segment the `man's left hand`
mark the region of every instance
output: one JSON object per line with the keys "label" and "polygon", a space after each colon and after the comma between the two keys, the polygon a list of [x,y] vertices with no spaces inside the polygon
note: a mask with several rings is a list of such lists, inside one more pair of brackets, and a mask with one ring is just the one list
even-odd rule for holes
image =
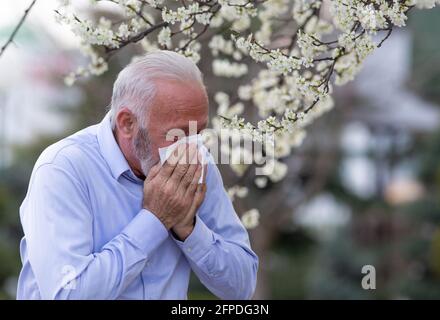
{"label": "man's left hand", "polygon": [[[185,216],[185,218],[173,227],[172,231],[176,237],[177,236],[178,240],[184,241],[192,232],[195,224],[195,217],[196,213],[203,201],[205,197],[207,187],[206,186],[207,165],[205,164],[204,172],[203,183],[199,184],[196,189],[194,199],[189,211]],[[194,176],[193,183],[198,183],[199,177],[200,179],[202,165],[200,165],[199,170]]]}

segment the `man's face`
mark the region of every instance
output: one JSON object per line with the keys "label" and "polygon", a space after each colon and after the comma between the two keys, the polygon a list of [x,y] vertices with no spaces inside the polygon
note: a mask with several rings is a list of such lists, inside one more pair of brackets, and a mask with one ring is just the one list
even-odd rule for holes
{"label": "man's face", "polygon": [[153,105],[150,110],[147,119],[147,131],[143,128],[139,128],[134,140],[134,145],[137,156],[141,162],[142,169],[145,175],[153,165],[159,161],[158,148],[169,146],[177,140],[176,133],[185,135],[194,134],[195,132],[190,132],[190,126],[196,126],[194,131],[199,132],[206,128],[208,120],[208,101],[203,89],[196,85],[173,81],[159,80],[156,82],[157,92]]}

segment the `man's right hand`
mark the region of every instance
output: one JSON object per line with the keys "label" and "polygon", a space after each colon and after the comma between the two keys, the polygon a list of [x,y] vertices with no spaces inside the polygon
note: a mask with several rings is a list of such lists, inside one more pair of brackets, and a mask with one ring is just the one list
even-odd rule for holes
{"label": "man's right hand", "polygon": [[153,213],[164,225],[168,230],[181,221],[189,210],[192,204],[197,188],[197,180],[193,179],[201,174],[201,165],[197,160],[197,146],[194,144],[180,144],[163,165],[159,163],[152,167],[145,180],[144,185],[144,190],[143,207]]}

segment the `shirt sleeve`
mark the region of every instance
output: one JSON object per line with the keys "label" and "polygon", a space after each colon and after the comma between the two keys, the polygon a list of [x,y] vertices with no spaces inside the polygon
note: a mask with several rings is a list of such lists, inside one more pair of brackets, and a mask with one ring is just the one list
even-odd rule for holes
{"label": "shirt sleeve", "polygon": [[54,164],[46,164],[35,170],[26,201],[21,208],[23,226],[28,247],[29,261],[36,278],[43,299],[115,299],[139,275],[152,252],[170,235],[167,230],[153,214],[143,209],[135,217],[120,233],[107,243],[96,253],[93,248],[93,220],[88,199],[87,189],[70,173],[61,167]]}
{"label": "shirt sleeve", "polygon": [[197,214],[194,228],[192,232],[183,242],[173,238],[184,253],[192,268],[200,280],[213,294],[222,299],[250,299],[255,291],[258,263],[258,257],[251,249],[247,232],[237,215],[231,201],[224,188],[220,172],[214,163],[208,163],[207,190],[205,199]]}

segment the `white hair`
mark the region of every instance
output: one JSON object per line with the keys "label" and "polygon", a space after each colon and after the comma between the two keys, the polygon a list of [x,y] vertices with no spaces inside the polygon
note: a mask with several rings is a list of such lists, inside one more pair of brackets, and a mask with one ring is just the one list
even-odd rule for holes
{"label": "white hair", "polygon": [[120,72],[114,84],[111,102],[111,123],[113,130],[115,127],[115,118],[118,111],[123,107],[129,108],[135,115],[143,127],[145,127],[146,112],[152,103],[156,93],[155,80],[162,79],[176,80],[186,83],[192,82],[200,86],[205,90],[202,74],[194,62],[190,59],[178,53],[166,50],[160,50],[145,55],[139,58],[135,59]]}

